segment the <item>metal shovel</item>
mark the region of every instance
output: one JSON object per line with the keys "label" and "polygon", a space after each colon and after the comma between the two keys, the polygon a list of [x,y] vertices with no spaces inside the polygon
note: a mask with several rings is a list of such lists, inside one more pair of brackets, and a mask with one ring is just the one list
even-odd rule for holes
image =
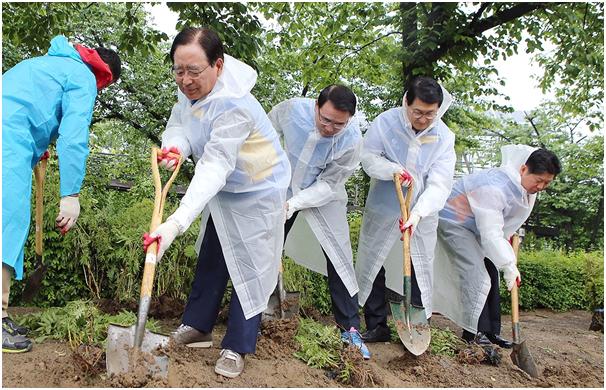
{"label": "metal shovel", "polygon": [[283,267],[282,260],[280,260],[280,264],[278,278],[278,282],[275,290],[270,297],[269,300],[267,309],[263,312],[262,321],[293,318],[298,314],[300,303],[300,292],[296,291],[292,292],[284,290],[283,279]]}
{"label": "metal shovel", "polygon": [[30,302],[36,295],[40,289],[42,281],[45,275],[47,269],[47,265],[43,261],[42,257],[43,253],[43,217],[44,209],[43,204],[44,186],[47,163],[47,158],[43,158],[34,166],[35,186],[35,268],[25,282],[25,287],[22,294],[22,298],[24,302]]}
{"label": "metal shovel", "polygon": [[[106,367],[109,375],[122,374],[129,371],[139,373],[139,367],[143,368],[143,373],[164,377],[168,376],[168,357],[160,350],[168,345],[169,337],[146,330],[145,326],[151,301],[151,295],[155,272],[157,248],[157,243],[153,242],[147,249],[142,281],[137,323],[129,328],[111,323],[108,329],[108,341],[106,357]],[[154,180],[155,192],[154,208],[150,228],[150,232],[155,230],[161,223],[165,200],[169,189],[177,175],[183,160],[180,155],[175,169],[167,183],[162,189],[157,159],[158,148],[153,147],[151,157],[152,171]]]}
{"label": "metal shovel", "polygon": [[[412,271],[411,267],[410,244],[410,231],[405,231],[402,236],[403,246],[404,268],[403,285],[404,289],[403,301],[390,301],[390,305],[393,318],[395,322],[398,334],[406,349],[416,356],[420,355],[426,351],[429,346],[431,338],[430,326],[428,324],[424,308],[415,306],[411,304],[411,277]],[[397,194],[400,205],[401,215],[404,222],[408,219],[410,204],[412,199],[413,189],[412,182],[408,188],[405,201],[403,194],[399,174],[394,174],[394,180]]]}
{"label": "metal shovel", "polygon": [[[513,349],[511,353],[511,358],[513,363],[534,378],[539,378],[539,373],[536,364],[524,340],[521,340],[519,319],[518,296],[518,288],[515,282],[511,292],[512,325],[513,341]],[[520,240],[518,234],[513,234],[511,244],[515,253],[516,263],[517,263],[518,252]]]}

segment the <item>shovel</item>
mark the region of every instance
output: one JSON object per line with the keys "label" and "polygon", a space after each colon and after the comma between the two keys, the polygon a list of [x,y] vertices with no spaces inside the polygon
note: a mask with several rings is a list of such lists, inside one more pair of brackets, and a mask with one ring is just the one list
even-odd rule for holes
{"label": "shovel", "polygon": [[[153,242],[147,249],[142,281],[137,323],[129,328],[111,323],[108,329],[108,341],[106,357],[106,366],[108,375],[123,374],[129,371],[136,373],[156,375],[165,378],[168,374],[168,356],[162,354],[161,348],[168,346],[169,337],[146,330],[145,326],[151,301],[151,295],[155,272],[157,249],[157,242]],[[162,189],[157,159],[158,148],[153,147],[151,157],[152,171],[154,180],[155,192],[154,208],[149,231],[154,231],[161,223],[165,200],[169,189],[177,175],[183,160],[180,155],[175,169],[167,183]]]}
{"label": "shovel", "polygon": [[[534,378],[538,378],[539,376],[538,370],[534,360],[524,340],[521,340],[519,319],[518,300],[518,288],[515,282],[511,292],[512,327],[513,339],[513,349],[511,353],[512,362],[517,366]],[[515,253],[516,263],[518,254],[519,244],[520,243],[518,234],[513,234],[511,244]]]}
{"label": "shovel", "polygon": [[[403,282],[404,292],[403,301],[390,301],[391,312],[395,322],[398,334],[405,347],[414,355],[418,356],[425,352],[429,346],[431,336],[430,327],[427,321],[424,307],[416,307],[411,304],[411,272],[410,239],[410,233],[407,229],[403,234],[402,238],[403,242],[404,271]],[[394,174],[394,180],[401,211],[403,222],[408,219],[409,210],[413,192],[413,187],[412,182],[408,189],[405,200],[403,195],[400,178],[399,174]]]}
{"label": "shovel", "polygon": [[262,321],[293,318],[297,315],[299,310],[300,292],[297,291],[293,292],[289,292],[285,291],[283,283],[283,267],[282,260],[280,260],[278,279],[278,282],[275,290],[270,297],[267,309],[263,312]]}
{"label": "shovel", "polygon": [[43,214],[44,210],[43,205],[44,186],[48,155],[45,153],[39,162],[34,166],[35,186],[35,268],[28,278],[25,282],[25,287],[22,294],[22,300],[25,302],[31,302],[41,288],[41,284],[47,269],[47,265],[43,263],[42,259],[43,249]]}

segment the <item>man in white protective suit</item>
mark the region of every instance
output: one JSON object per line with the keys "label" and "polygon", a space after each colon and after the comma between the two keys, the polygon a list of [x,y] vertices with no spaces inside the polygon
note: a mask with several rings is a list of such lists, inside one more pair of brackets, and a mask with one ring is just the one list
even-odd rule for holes
{"label": "man in white protective suit", "polygon": [[[175,79],[179,87],[178,101],[174,106],[162,139],[164,151],[177,151],[185,157],[192,156],[196,164],[194,176],[177,210],[148,237],[147,244],[159,239],[158,259],[162,256],[177,235],[181,235],[202,212],[201,232],[197,244],[199,256],[195,277],[180,327],[171,335],[174,342],[194,347],[212,347],[212,332],[228,280],[233,283],[226,332],[221,344],[222,350],[215,366],[215,373],[231,378],[238,376],[244,370],[244,355],[254,353],[262,313],[275,286],[283,243],[284,204],[290,179],[290,166],[277,134],[262,107],[250,92],[256,82],[257,74],[251,67],[224,53],[222,42],[214,31],[204,28],[186,28],[175,37],[170,53]],[[173,170],[175,161],[168,153],[162,153],[160,165]]]}
{"label": "man in white protective suit", "polygon": [[355,117],[356,97],[349,88],[339,85],[330,85],[322,90],[317,100],[306,98],[293,98],[277,105],[268,113],[274,127],[282,137],[292,170],[292,180],[288,191],[285,252],[293,260],[309,269],[327,276],[335,320],[341,331],[343,341],[355,345],[366,359],[370,359],[370,353],[362,341],[359,333],[360,321],[358,311],[358,286],[355,276],[347,215],[347,194],[345,190],[345,182],[358,166],[362,139],[358,121]]}
{"label": "man in white protective suit", "polygon": [[552,152],[523,145],[508,145],[501,148],[502,163],[500,167],[481,171],[467,175],[457,180],[443,210],[439,212],[438,242],[434,264],[435,279],[434,286],[434,310],[444,315],[463,328],[463,337],[466,341],[484,345],[496,344],[504,348],[511,348],[513,343],[500,337],[501,323],[499,285],[499,270],[503,273],[509,291],[522,280],[516,265],[515,255],[508,239],[517,231],[530,215],[538,193],[546,189],[561,169],[559,160]]}
{"label": "man in white protective suit", "polygon": [[[366,331],[362,336],[366,342],[389,341],[390,335],[387,320],[386,293],[403,294],[403,262],[400,238],[404,229],[411,229],[412,287],[412,305],[425,308],[427,318],[431,317],[432,262],[436,239],[438,212],[443,206],[451,189],[456,158],[454,147],[455,136],[441,119],[453,100],[450,94],[433,79],[426,77],[417,77],[411,81],[403,99],[403,106],[383,112],[373,121],[365,135],[361,157],[362,167],[371,178],[371,182],[362,222],[356,266],[356,274],[360,290],[358,296],[359,302],[364,308]],[[401,175],[403,186],[407,187],[413,182],[413,197],[408,221],[401,221],[399,204],[394,186],[393,177],[396,173]]]}

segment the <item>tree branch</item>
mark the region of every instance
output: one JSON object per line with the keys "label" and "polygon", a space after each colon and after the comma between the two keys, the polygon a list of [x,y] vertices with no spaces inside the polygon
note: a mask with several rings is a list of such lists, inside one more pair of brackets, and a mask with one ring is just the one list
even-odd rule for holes
{"label": "tree branch", "polygon": [[489,129],[483,129],[486,131],[495,135],[496,135],[509,142],[513,142],[511,138],[508,137],[503,134],[493,130]]}
{"label": "tree branch", "polygon": [[471,25],[475,25],[483,13],[485,9],[491,5],[493,4],[490,2],[484,2],[483,4],[482,2],[480,7],[473,16],[471,21],[470,24]]}
{"label": "tree branch", "polygon": [[334,73],[339,74],[342,63],[349,57],[354,55],[358,53],[367,47],[391,35],[397,34],[401,34],[400,33],[399,31],[392,31],[374,39],[371,41],[355,49],[348,53],[343,57],[341,59],[338,64]]}
{"label": "tree branch", "polygon": [[128,118],[118,111],[112,106],[103,100],[99,99],[98,101],[101,106],[111,112],[111,117],[121,120],[128,124],[143,134],[154,143],[159,146],[161,145],[161,140],[154,134],[150,132],[144,130],[144,126],[143,126],[136,122]]}
{"label": "tree branch", "polygon": [[544,147],[545,149],[545,144],[543,143],[541,139],[541,135],[532,118],[524,111],[525,116],[528,121],[529,121],[537,136],[539,143],[543,149]]}
{"label": "tree branch", "polygon": [[[464,36],[474,38],[486,31],[519,18],[540,9],[545,9],[548,5],[552,6],[559,3],[519,3],[502,11],[496,13],[488,18],[471,23],[457,33]],[[462,46],[468,44],[461,41],[455,42],[454,38],[457,34],[452,34],[448,35],[444,34],[444,39],[440,41],[437,48],[410,65],[412,69],[422,63],[432,63],[436,61],[446,54],[451,49],[458,46]]]}

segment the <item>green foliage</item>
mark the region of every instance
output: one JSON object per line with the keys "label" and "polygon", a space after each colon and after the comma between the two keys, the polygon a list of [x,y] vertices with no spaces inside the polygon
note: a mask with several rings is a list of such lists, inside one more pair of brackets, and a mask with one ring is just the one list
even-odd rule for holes
{"label": "green foliage", "polygon": [[[604,267],[603,260],[604,256],[603,252],[576,252],[567,254],[561,251],[549,251],[521,252],[518,267],[522,277],[522,285],[519,291],[519,305],[522,310],[532,310],[538,308],[546,308],[558,311],[564,311],[574,309],[592,310],[599,307],[603,307],[604,285],[603,273]],[[502,281],[500,288],[502,311],[510,313],[511,307],[510,296]]]}
{"label": "green foliage", "polygon": [[[129,301],[138,299],[145,255],[142,249],[142,234],[150,229],[150,225],[154,194],[148,157],[138,159],[134,156],[124,161],[112,161],[106,165],[102,160],[89,165],[85,183],[80,195],[81,213],[76,225],[67,235],[61,236],[53,225],[58,211],[58,193],[59,181],[56,157],[51,157],[45,185],[44,238],[43,262],[49,266],[41,289],[33,304],[40,306],[60,306],[69,301],[82,298],[108,298],[120,301]],[[197,259],[193,246],[199,230],[199,222],[195,222],[187,232],[176,240],[157,267],[153,295],[165,294],[184,300],[189,292]],[[132,189],[126,193],[107,189],[110,182],[121,171],[124,175],[132,174],[136,180]],[[24,260],[25,278],[34,270],[34,228],[32,224],[26,247]],[[176,209],[178,199],[175,194],[169,193],[164,212],[164,219]],[[19,304],[20,291],[24,287],[22,283],[15,283],[11,296],[12,304]],[[112,164],[129,167],[116,171]]]}
{"label": "green foliage", "polygon": [[[527,43],[528,53],[537,53],[536,60],[546,70],[540,81],[540,85],[544,91],[553,91],[561,105],[563,113],[574,114],[585,119],[591,130],[601,130],[603,124],[604,54],[604,2],[581,2],[579,3],[568,3],[553,7],[540,18],[531,17],[527,26],[530,33]],[[559,49],[547,52],[543,50],[543,46],[552,46],[556,44]]]}
{"label": "green foliage", "polygon": [[337,328],[333,326],[325,326],[311,319],[300,319],[295,339],[300,347],[294,355],[312,367],[329,370],[340,383],[357,387],[366,387],[376,384],[374,374],[364,365],[362,356],[355,346],[344,344]]}
{"label": "green foliage", "polygon": [[343,346],[338,329],[333,326],[325,326],[311,319],[306,319],[302,318],[299,323],[299,327],[296,334],[295,339],[299,344],[299,350],[295,352],[295,356],[303,361],[308,365],[315,368],[326,369],[331,369],[337,367],[339,362],[339,352]]}
{"label": "green foliage", "polygon": [[332,313],[332,306],[327,279],[324,275],[311,271],[297,264],[287,256],[283,262],[284,272],[284,286],[287,291],[297,291],[301,292],[300,303],[301,307],[306,308],[316,308],[322,314],[327,315]]}
{"label": "green foliage", "polygon": [[347,214],[348,223],[349,225],[350,238],[353,254],[354,252],[354,259],[356,256],[359,236],[362,223],[362,212],[358,211],[352,211]]}
{"label": "green foliage", "polygon": [[446,329],[442,329],[434,327],[431,327],[431,340],[429,349],[432,354],[448,356],[452,357],[461,349],[465,342],[447,327]]}
{"label": "green foliage", "polygon": [[[442,329],[433,326],[430,327],[431,335],[429,350],[432,354],[447,356],[455,356],[455,354],[465,343],[462,339],[455,334],[450,328]],[[390,330],[390,342],[399,344],[401,341],[395,323],[392,319],[388,319],[388,326]]]}
{"label": "green foliage", "polygon": [[[130,326],[136,323],[136,314],[127,311],[123,311],[116,315],[103,314],[92,302],[80,300],[69,302],[63,307],[53,307],[37,313],[23,315],[17,319],[20,324],[29,327],[33,332],[36,342],[41,342],[47,339],[63,340],[68,342],[73,349],[82,344],[104,346],[108,328],[111,323],[123,326]],[[155,332],[159,331],[159,325],[154,319],[147,319],[146,328]]]}

